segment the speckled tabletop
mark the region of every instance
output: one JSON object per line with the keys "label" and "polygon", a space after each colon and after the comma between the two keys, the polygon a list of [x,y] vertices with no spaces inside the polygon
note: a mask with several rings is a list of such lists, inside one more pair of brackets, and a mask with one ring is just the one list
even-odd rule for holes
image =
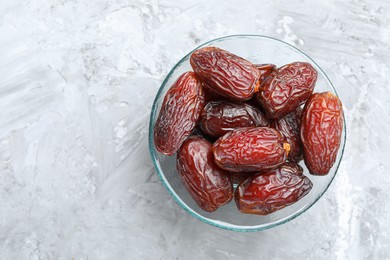
{"label": "speckled tabletop", "polygon": [[[388,173],[390,164],[388,149],[390,145],[390,2],[385,0],[323,1],[240,1],[106,0],[34,0],[26,1],[1,0],[0,8],[0,259],[306,259],[390,259],[390,202]],[[311,56],[322,67],[336,87],[344,105],[348,132],[345,153],[338,174],[327,193],[311,208],[301,216],[285,224],[266,231],[251,233],[236,233],[212,227],[191,217],[174,202],[160,182],[150,160],[147,143],[148,123],[152,101],[162,81],[172,66],[183,56],[201,43],[220,36],[243,33],[268,35],[291,43]]]}

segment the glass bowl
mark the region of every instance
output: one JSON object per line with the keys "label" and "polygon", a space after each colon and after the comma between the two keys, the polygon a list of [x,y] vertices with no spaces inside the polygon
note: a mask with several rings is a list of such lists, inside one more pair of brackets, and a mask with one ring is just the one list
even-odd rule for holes
{"label": "glass bowl", "polygon": [[[158,152],[155,147],[153,139],[154,131],[154,125],[158,116],[164,96],[167,91],[178,77],[183,73],[187,71],[192,70],[189,62],[191,51],[175,65],[164,80],[155,98],[152,108],[149,127],[149,147],[152,160],[158,174],[163,184],[177,203],[191,215],[208,224],[224,229],[243,232],[264,230],[290,221],[304,212],[317,202],[329,187],[337,172],[343,154],[346,138],[345,119],[340,148],[338,152],[337,159],[329,174],[325,176],[316,176],[310,175],[302,160],[300,164],[304,169],[304,173],[313,183],[313,188],[307,195],[297,202],[271,214],[264,216],[246,214],[240,213],[236,207],[234,200],[227,205],[220,207],[217,211],[210,213],[200,209],[191,197],[181,182],[176,169],[176,156],[166,156]],[[285,64],[297,61],[302,61],[311,63],[318,72],[318,79],[314,92],[330,91],[337,94],[334,87],[322,69],[307,55],[295,47],[278,39],[259,35],[233,35],[212,40],[197,47],[196,49],[206,46],[214,46],[219,47],[242,57],[256,64],[269,63],[275,64],[279,67]]]}

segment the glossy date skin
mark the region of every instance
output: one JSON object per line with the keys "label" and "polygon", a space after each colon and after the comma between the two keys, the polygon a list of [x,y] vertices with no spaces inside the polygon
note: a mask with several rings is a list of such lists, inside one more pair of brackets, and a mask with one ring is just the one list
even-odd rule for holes
{"label": "glossy date skin", "polygon": [[257,68],[250,62],[240,57],[229,52],[216,47],[204,47],[193,52],[190,58],[191,65],[196,75],[201,81],[215,92],[230,99],[240,101],[249,100],[256,91],[258,91],[258,81],[260,74]]}
{"label": "glossy date skin", "polygon": [[154,127],[154,141],[156,148],[159,152],[169,156],[173,155],[184,141],[191,133],[194,129],[199,119],[202,110],[204,106],[204,94],[200,83],[193,72],[186,72],[180,76],[167,92],[164,98],[160,112]]}
{"label": "glossy date skin", "polygon": [[314,93],[306,104],[303,111],[300,133],[304,149],[304,161],[311,174],[316,175],[324,175],[328,174],[334,163],[340,146],[343,126],[343,115],[341,102],[336,95],[330,92]]}
{"label": "glossy date skin", "polygon": [[214,144],[212,148],[216,164],[221,168],[233,172],[260,171],[278,167],[286,161],[290,147],[280,132],[272,128],[266,127],[258,127],[254,128],[240,128],[229,132],[217,140]]}
{"label": "glossy date skin", "polygon": [[241,183],[235,190],[235,201],[238,208],[242,213],[263,215],[267,215],[283,208],[296,202],[309,193],[313,185],[309,178],[303,175],[303,169],[298,164],[292,163],[286,163],[278,168],[267,172],[257,174]]}
{"label": "glossy date skin", "polygon": [[290,151],[288,156],[288,160],[294,162],[300,162],[303,158],[303,149],[300,134],[300,125],[302,112],[302,108],[298,107],[296,110],[278,119],[275,119],[271,124],[274,128],[280,131],[290,145]]}
{"label": "glossy date skin", "polygon": [[244,103],[234,103],[226,101],[215,101],[207,104],[202,111],[200,118],[200,127],[204,133],[210,136],[215,137],[219,137],[234,129],[242,127],[254,127],[269,126],[270,122],[261,111],[248,104]]}
{"label": "glossy date skin", "polygon": [[206,211],[211,212],[216,210],[221,206],[231,201],[233,196],[233,187],[230,181],[230,177],[228,172],[221,169],[214,163],[213,155],[211,149],[213,144],[198,136],[191,136],[181,146],[177,155],[177,169],[182,182],[200,208]]}
{"label": "glossy date skin", "polygon": [[311,64],[304,62],[295,62],[283,66],[270,74],[260,86],[260,90],[256,95],[269,118],[279,118],[295,110],[300,105],[304,103],[312,94],[317,78],[317,72]]}

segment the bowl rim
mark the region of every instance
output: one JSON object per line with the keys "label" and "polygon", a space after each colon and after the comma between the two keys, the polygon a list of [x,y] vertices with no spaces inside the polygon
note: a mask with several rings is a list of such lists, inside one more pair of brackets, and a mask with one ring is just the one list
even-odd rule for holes
{"label": "bowl rim", "polygon": [[[281,225],[290,221],[301,215],[313,206],[323,196],[330,186],[336,176],[343,157],[347,136],[347,129],[344,111],[342,111],[343,119],[343,129],[342,133],[343,145],[339,148],[341,153],[340,160],[335,162],[336,164],[335,173],[323,191],[311,203],[285,218],[275,221],[270,224],[266,224],[249,226],[244,226],[236,225],[216,220],[212,220],[199,214],[192,209],[185,203],[180,198],[169,184],[160,166],[157,162],[156,154],[157,152],[154,146],[154,129],[153,122],[157,113],[156,109],[158,100],[165,86],[178,66],[188,59],[193,52],[198,49],[210,44],[232,38],[263,38],[276,41],[286,45],[304,56],[314,63],[324,76],[326,81],[328,82],[336,96],[338,97],[337,91],[327,75],[323,70],[310,56],[291,44],[279,39],[272,37],[263,35],[251,34],[234,34],[213,39],[201,44],[187,54],[177,62],[169,72],[162,83],[154,99],[151,111],[149,123],[149,134],[148,138],[150,155],[155,169],[163,185],[168,191],[170,195],[174,200],[182,208],[189,214],[199,220],[212,226],[231,231],[242,232],[252,232],[266,230]],[[228,227],[226,224],[233,225]]]}

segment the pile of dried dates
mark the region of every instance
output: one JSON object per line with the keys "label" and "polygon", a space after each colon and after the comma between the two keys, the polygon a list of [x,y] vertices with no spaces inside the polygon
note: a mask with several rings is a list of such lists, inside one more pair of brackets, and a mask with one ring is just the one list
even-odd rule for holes
{"label": "pile of dried dates", "polygon": [[[317,72],[311,64],[304,62],[294,62],[278,68],[272,64],[254,64],[236,55],[216,47],[204,47],[193,52],[190,61],[193,71],[186,72],[180,76],[167,92],[154,128],[154,140],[156,148],[160,153],[171,156],[177,153],[177,170],[182,182],[198,205],[205,211],[211,212],[230,202],[234,197],[238,210],[244,213],[266,215],[283,208],[296,202],[309,193],[313,185],[309,178],[303,175],[303,168],[297,163],[303,159],[311,175],[327,175],[334,164],[340,144],[343,125],[342,105],[337,96],[329,92],[313,93],[317,78]],[[232,184],[237,184],[235,190]]]}

